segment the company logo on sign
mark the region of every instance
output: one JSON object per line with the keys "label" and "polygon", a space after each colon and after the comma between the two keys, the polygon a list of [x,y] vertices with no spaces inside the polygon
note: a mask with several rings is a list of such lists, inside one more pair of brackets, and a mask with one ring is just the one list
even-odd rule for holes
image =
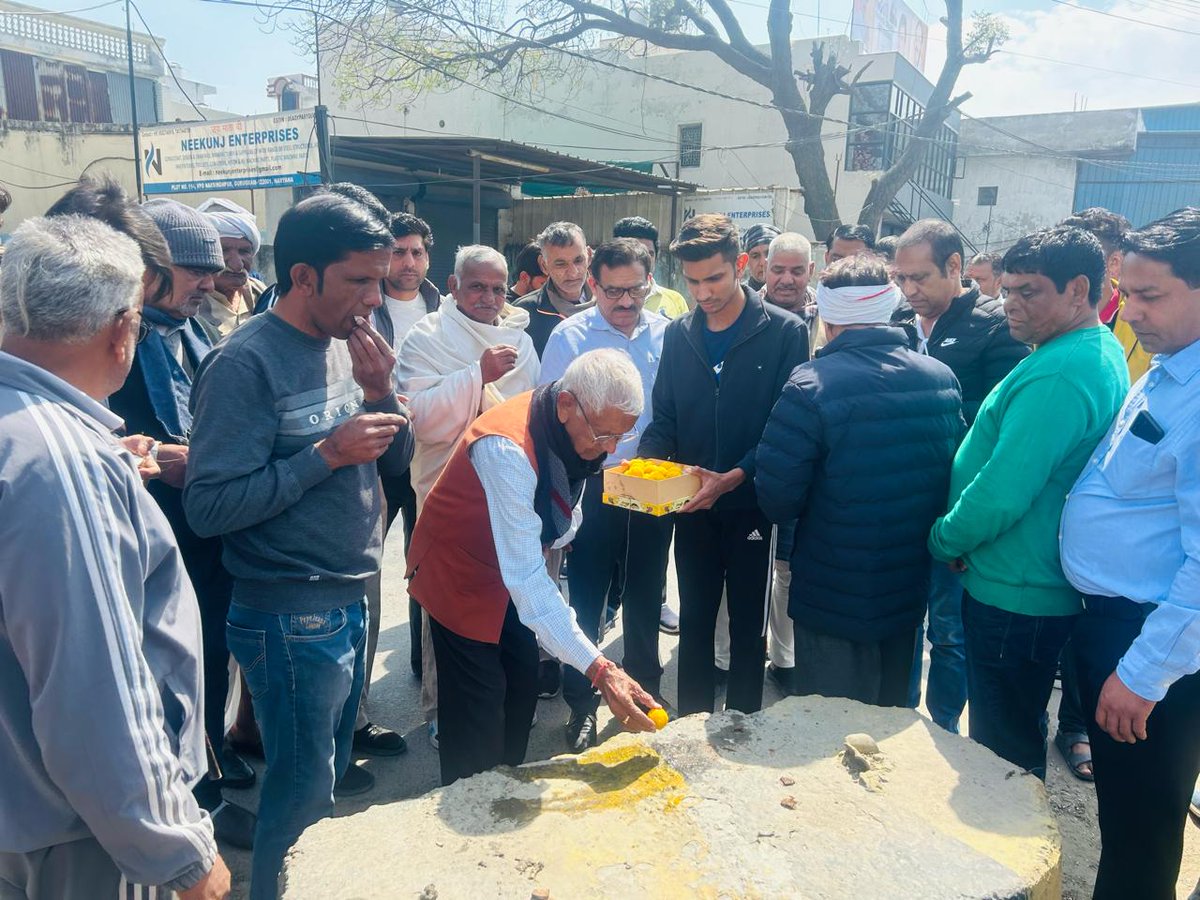
{"label": "company logo on sign", "polygon": [[152,168],[154,173],[161,176],[163,171],[162,162],[162,154],[160,149],[151,144],[143,153],[144,159],[144,170],[147,175],[151,174]]}

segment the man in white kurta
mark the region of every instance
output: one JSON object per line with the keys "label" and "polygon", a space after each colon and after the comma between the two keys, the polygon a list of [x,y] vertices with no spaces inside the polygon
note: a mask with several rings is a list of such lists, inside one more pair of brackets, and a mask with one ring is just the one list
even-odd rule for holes
{"label": "man in white kurta", "polygon": [[[455,273],[450,279],[451,297],[445,298],[439,310],[419,320],[406,337],[398,353],[397,372],[400,391],[408,397],[417,444],[410,470],[419,513],[425,500],[465,430],[480,413],[537,385],[540,362],[526,329],[529,313],[506,303],[507,269],[505,258],[493,248],[477,245],[460,248],[455,259]],[[427,618],[422,628],[422,707],[435,746],[437,705],[436,672]]]}

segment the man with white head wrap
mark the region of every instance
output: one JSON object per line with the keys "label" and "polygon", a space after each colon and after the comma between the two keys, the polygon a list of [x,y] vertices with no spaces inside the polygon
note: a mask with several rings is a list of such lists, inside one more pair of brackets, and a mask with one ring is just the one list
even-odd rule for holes
{"label": "man with white head wrap", "polygon": [[261,235],[253,213],[228,198],[212,197],[197,206],[197,211],[205,214],[216,228],[220,236],[225,269],[215,277],[215,286],[197,316],[222,338],[251,316],[258,298],[266,288],[265,284],[250,275],[256,255],[261,247]]}
{"label": "man with white head wrap", "polygon": [[880,706],[905,706],[918,622],[924,615],[930,567],[925,532],[944,507],[955,448],[964,429],[959,382],[946,365],[909,349],[904,331],[887,324],[900,298],[880,257],[861,255],[838,260],[821,274],[816,300],[829,342],[812,360],[797,367],[773,410],[757,450],[755,484],[761,509],[776,524],[796,519],[788,610],[795,632],[795,687],[798,693],[850,698]]}

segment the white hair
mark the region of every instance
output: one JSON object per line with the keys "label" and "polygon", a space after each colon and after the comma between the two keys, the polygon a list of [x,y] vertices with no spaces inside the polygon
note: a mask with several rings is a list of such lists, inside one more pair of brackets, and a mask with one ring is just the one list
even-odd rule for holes
{"label": "white hair", "polygon": [[86,341],[108,326],[118,314],[139,304],[144,264],[136,242],[97,219],[78,215],[32,218],[22,223],[7,246],[0,272],[0,323],[6,332],[40,341],[71,342]]}
{"label": "white hair", "polygon": [[560,388],[573,394],[585,409],[596,416],[608,409],[615,409],[632,416],[640,416],[644,407],[644,392],[640,374],[627,354],[617,349],[607,348],[586,352],[575,359],[566,369],[558,383]]}
{"label": "white hair", "polygon": [[497,265],[505,270],[505,280],[507,280],[507,261],[503,255],[492,247],[481,245],[468,245],[459,247],[456,253],[454,263],[454,275],[460,284],[467,269],[480,264],[488,263]]}
{"label": "white hair", "polygon": [[771,242],[768,250],[767,261],[769,266],[772,257],[777,253],[798,253],[802,255],[806,264],[811,262],[811,245],[808,239],[800,234],[792,232],[785,232],[776,236]]}

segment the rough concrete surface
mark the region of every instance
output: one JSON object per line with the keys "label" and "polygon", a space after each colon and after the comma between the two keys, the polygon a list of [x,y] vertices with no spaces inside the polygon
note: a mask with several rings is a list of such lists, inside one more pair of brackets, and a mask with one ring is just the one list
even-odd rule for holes
{"label": "rough concrete surface", "polygon": [[439,898],[526,897],[541,887],[553,898],[619,897],[964,898],[1054,898],[1060,896],[1059,837],[1041,784],[968,740],[946,734],[912,711],[876,708],[845,700],[805,697],[785,700],[760,713],[687,716],[652,736],[620,735],[586,754],[486,773],[422,797],[323,822],[305,832],[286,866],[286,898],[372,898],[418,896],[432,884]]}
{"label": "rough concrete surface", "polygon": [[[398,758],[360,759],[359,763],[375,775],[378,784],[371,793],[337,802],[335,817],[357,816],[374,807],[424,795],[438,786],[437,754],[428,742],[418,706],[419,684],[409,669],[408,609],[404,593],[402,540],[390,539],[385,550],[383,573],[383,608],[381,636],[372,689],[372,719],[400,731],[408,738],[410,752]],[[1063,900],[1090,899],[1099,853],[1096,801],[1093,785],[1073,779],[1054,747],[1049,748],[1047,792],[1062,838]],[[532,732],[527,758],[533,762],[564,751],[563,727],[568,711],[560,696],[538,703],[539,721]],[[1189,898],[1200,877],[1200,829],[1193,820],[1186,827],[1184,856],[1176,893],[1178,900]],[[422,858],[408,848],[415,835],[373,834],[363,830],[361,846],[346,846],[341,855],[353,859],[377,840],[387,840],[400,864],[414,864]],[[247,898],[250,854],[222,844],[221,851],[234,875],[233,900]],[[670,702],[676,697],[678,637],[661,634],[660,647],[665,668],[662,691]],[[226,791],[226,799],[253,809],[257,808],[258,788]],[[614,658],[621,659],[621,619],[606,637],[603,648]],[[613,737],[620,730],[605,707],[600,708],[601,739]],[[781,697],[775,683],[768,677],[764,691],[764,705],[774,705]],[[673,568],[669,569],[668,602],[678,610],[678,597]],[[1051,728],[1052,733],[1059,694],[1057,689],[1051,702]],[[848,869],[858,864],[849,852],[845,864]],[[406,894],[390,890],[382,896],[404,898]],[[789,787],[799,806],[805,798]],[[262,762],[250,760],[261,775]],[[862,727],[848,727],[840,738]],[[921,892],[911,895],[915,900],[924,896]]]}

